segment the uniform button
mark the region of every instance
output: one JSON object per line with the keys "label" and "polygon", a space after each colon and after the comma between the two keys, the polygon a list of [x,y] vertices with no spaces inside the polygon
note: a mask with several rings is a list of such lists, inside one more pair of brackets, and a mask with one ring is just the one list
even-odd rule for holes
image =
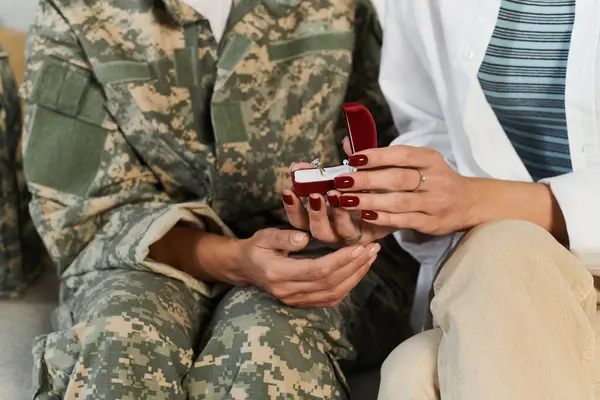
{"label": "uniform button", "polygon": [[463,54],[463,58],[468,61],[473,60],[475,55],[474,55],[473,51],[469,50],[468,50]]}

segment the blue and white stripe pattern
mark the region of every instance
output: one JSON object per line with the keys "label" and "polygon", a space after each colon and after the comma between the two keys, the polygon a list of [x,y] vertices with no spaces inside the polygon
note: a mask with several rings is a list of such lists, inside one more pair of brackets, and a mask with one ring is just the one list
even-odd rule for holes
{"label": "blue and white stripe pattern", "polygon": [[479,72],[479,79],[488,101],[512,143],[534,180],[560,175],[572,171],[567,130],[565,107],[565,92],[566,70],[575,15],[575,0],[503,0],[496,28]]}

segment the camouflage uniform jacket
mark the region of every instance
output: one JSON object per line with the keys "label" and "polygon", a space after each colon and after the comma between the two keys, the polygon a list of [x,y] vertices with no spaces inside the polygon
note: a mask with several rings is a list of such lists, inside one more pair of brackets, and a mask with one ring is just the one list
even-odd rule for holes
{"label": "camouflage uniform jacket", "polygon": [[27,211],[28,196],[23,175],[22,165],[18,150],[21,137],[21,112],[16,83],[9,64],[8,55],[0,44],[0,297],[14,297],[21,294],[26,285],[36,277],[42,271],[42,261],[43,250]]}
{"label": "camouflage uniform jacket", "polygon": [[[31,209],[34,221],[67,287],[75,287],[85,274],[100,269],[129,269],[150,270],[180,279],[205,296],[214,296],[218,290],[147,258],[148,247],[179,221],[223,235],[233,235],[234,225],[254,220],[255,215],[279,215],[282,190],[290,187],[289,163],[319,157],[326,164],[339,163],[339,144],[344,131],[339,127],[340,105],[347,100],[363,102],[373,112],[383,136],[393,137],[393,123],[377,82],[382,34],[372,5],[364,0],[235,0],[223,41],[217,44],[205,19],[179,0],[125,0],[121,1],[41,0],[28,45],[28,67],[21,94],[26,99],[24,159],[25,172],[33,197]],[[270,223],[268,217],[251,224],[254,231]]]}

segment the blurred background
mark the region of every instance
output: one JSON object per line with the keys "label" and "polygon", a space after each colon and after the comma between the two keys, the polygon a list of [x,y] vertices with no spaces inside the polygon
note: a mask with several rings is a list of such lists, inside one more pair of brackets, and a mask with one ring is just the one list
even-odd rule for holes
{"label": "blurred background", "polygon": [[[0,17],[0,26],[21,30],[26,30],[34,14],[37,0],[17,0],[13,1],[9,0],[0,0]],[[375,4],[379,11],[381,16],[384,16],[382,15],[385,0],[372,0]]]}

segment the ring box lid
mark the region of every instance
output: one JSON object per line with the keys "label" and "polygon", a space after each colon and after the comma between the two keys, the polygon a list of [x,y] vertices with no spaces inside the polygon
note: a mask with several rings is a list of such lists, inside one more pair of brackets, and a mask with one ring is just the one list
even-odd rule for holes
{"label": "ring box lid", "polygon": [[[368,149],[377,147],[377,130],[375,122],[371,114],[368,109],[359,103],[352,102],[343,104],[342,107],[344,114],[348,136],[349,137],[352,154]],[[357,171],[347,163],[349,162],[345,159],[343,165],[337,166],[324,167],[323,175],[317,168],[312,168],[297,170],[292,173],[292,180],[294,188],[294,192],[300,197],[306,197],[314,193],[324,194],[334,189],[334,177]]]}
{"label": "ring box lid", "polygon": [[369,110],[360,103],[351,102],[343,104],[342,108],[344,112],[346,123],[346,127],[353,154],[365,150],[377,147],[377,130],[375,122]]}

